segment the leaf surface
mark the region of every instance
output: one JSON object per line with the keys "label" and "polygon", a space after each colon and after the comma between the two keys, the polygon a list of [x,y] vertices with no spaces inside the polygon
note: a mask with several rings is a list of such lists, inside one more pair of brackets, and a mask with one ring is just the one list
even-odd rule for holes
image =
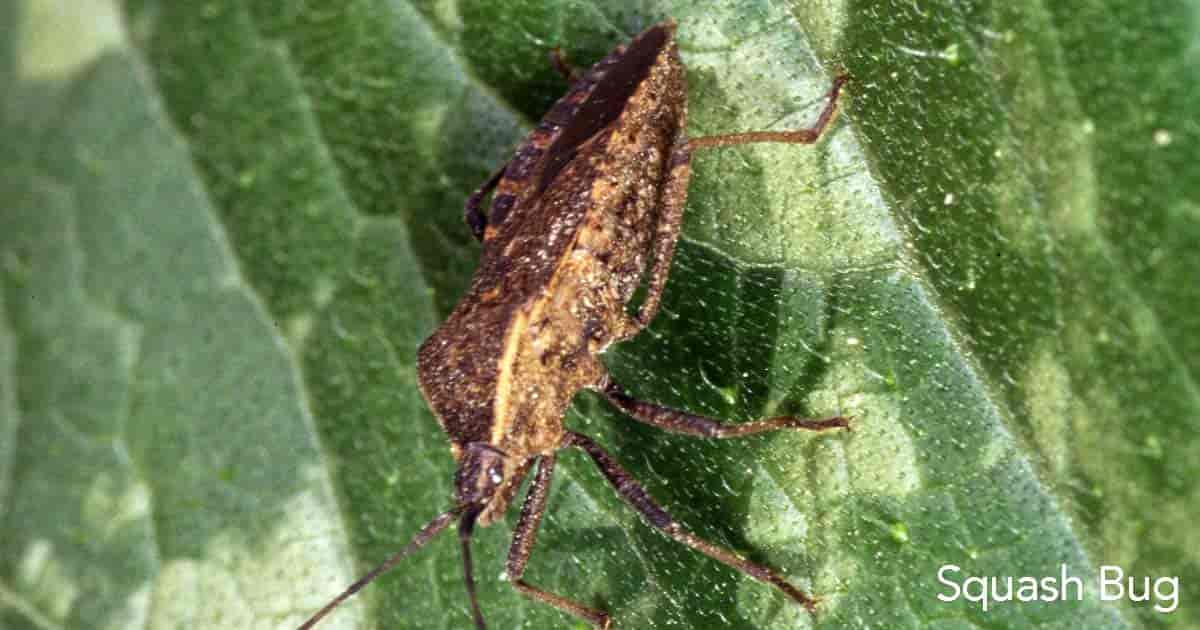
{"label": "leaf surface", "polygon": [[[843,118],[820,145],[742,147],[697,154],[684,231],[661,314],[648,331],[605,356],[613,375],[637,396],[734,422],[781,414],[854,416],[853,433],[782,434],[719,442],[677,437],[628,421],[592,394],[579,395],[566,423],[600,440],[686,527],[775,568],[824,599],[816,620],[772,591],[653,532],[625,507],[582,455],[564,454],[527,577],[537,585],[613,611],[619,628],[1181,628],[1199,624],[1200,547],[1196,527],[1200,391],[1195,384],[1200,220],[1194,7],[1093,0],[1071,10],[1051,3],[884,3],[490,2],[98,2],[69,15],[48,0],[0,6],[0,189],[6,202],[0,224],[0,628],[293,627],[450,504],[453,467],[446,441],[415,388],[415,350],[466,287],[478,251],[461,219],[461,204],[565,88],[545,57],[554,45],[584,66],[654,21],[674,16],[690,85],[690,134],[808,126],[839,68],[853,75]],[[456,541],[448,535],[366,590],[321,627],[456,628],[470,624]],[[938,569],[953,563],[966,575],[1058,575],[1061,565],[1090,584],[1083,601],[993,604],[939,601]],[[516,509],[506,523],[478,532],[475,550],[481,602],[492,627],[579,627],[553,609],[524,600],[499,578]],[[1100,601],[1094,579],[1101,564],[1139,576],[1180,576],[1182,608],[1167,616],[1142,603]]]}

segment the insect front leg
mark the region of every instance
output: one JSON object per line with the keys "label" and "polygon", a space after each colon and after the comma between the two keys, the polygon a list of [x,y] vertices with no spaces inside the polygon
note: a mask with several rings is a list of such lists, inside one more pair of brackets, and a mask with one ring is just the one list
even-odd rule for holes
{"label": "insect front leg", "polygon": [[755,579],[774,586],[811,612],[815,612],[816,599],[802,592],[770,568],[749,561],[731,551],[700,538],[685,529],[651,498],[641,485],[598,444],[585,435],[567,431],[562,445],[581,448],[591,457],[605,477],[625,502],[638,511],[649,524],[684,544]]}
{"label": "insect front leg", "polygon": [[536,474],[527,494],[513,538],[506,566],[507,576],[519,592],[530,598],[553,606],[565,612],[581,618],[602,630],[610,628],[611,619],[607,613],[588,607],[559,595],[545,591],[526,582],[523,575],[534,545],[538,528],[545,511],[555,462],[555,454],[540,457]]}
{"label": "insect front leg", "polygon": [[849,428],[849,418],[840,416],[817,419],[783,416],[743,423],[726,423],[704,416],[670,408],[653,403],[638,400],[628,395],[621,386],[612,381],[611,377],[605,375],[595,390],[603,395],[615,406],[637,421],[674,433],[705,438],[731,438],[784,429],[801,429],[813,431],[822,431],[837,428]]}
{"label": "insect front leg", "polygon": [[483,198],[493,190],[494,190],[508,165],[507,161],[493,172],[487,181],[474,191],[467,199],[464,209],[464,219],[471,230],[473,235],[478,241],[482,241],[487,224],[487,218],[482,211],[481,206]]}

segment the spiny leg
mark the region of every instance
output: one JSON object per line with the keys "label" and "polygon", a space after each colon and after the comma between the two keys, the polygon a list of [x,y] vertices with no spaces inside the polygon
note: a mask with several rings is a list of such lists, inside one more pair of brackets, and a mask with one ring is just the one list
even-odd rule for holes
{"label": "spiny leg", "polygon": [[680,542],[753,578],[775,587],[814,614],[817,599],[803,593],[770,568],[751,562],[729,550],[704,540],[687,531],[647,494],[640,484],[607,453],[599,444],[579,433],[567,432],[562,445],[581,448],[591,457],[603,474],[621,497],[644,517],[648,523]]}
{"label": "spiny leg", "polygon": [[812,126],[805,129],[786,131],[765,131],[725,134],[689,139],[689,145],[692,150],[751,143],[772,142],[811,144],[817,141],[823,132],[832,122],[836,116],[838,99],[842,87],[849,79],[849,75],[840,75],[835,80],[833,86],[828,95],[828,103]]}
{"label": "spiny leg", "polygon": [[493,190],[494,190],[508,165],[507,161],[493,172],[487,181],[474,191],[467,199],[464,209],[464,219],[477,241],[482,241],[487,224],[487,218],[481,210],[482,199]]}
{"label": "spiny leg", "polygon": [[587,607],[574,601],[531,585],[523,580],[523,574],[535,543],[537,531],[546,508],[556,456],[550,453],[540,458],[536,475],[528,491],[512,541],[506,566],[506,573],[516,589],[527,597],[553,606],[567,613],[580,617],[598,628],[605,630],[610,627],[610,617],[605,612]]}
{"label": "spiny leg", "polygon": [[733,424],[635,399],[625,393],[623,388],[606,375],[597,389],[612,403],[634,419],[673,433],[706,438],[731,438],[790,428],[817,431],[822,431],[837,428],[849,428],[849,418],[838,416],[816,419],[782,416],[751,422]]}

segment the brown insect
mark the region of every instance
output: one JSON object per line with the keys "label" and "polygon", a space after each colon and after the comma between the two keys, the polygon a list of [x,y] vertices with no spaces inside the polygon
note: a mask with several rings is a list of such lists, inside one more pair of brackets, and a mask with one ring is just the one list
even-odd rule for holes
{"label": "brown insect", "polygon": [[[582,74],[570,70],[555,51],[554,62],[572,85],[530,133],[510,161],[467,199],[464,219],[482,244],[481,260],[470,287],[449,317],[418,350],[419,388],[445,430],[456,465],[454,507],[429,522],[404,549],[357,581],[300,627],[309,629],[332,609],[457,520],[467,588],[477,629],[485,627],[474,589],[469,543],[474,526],[488,526],[502,517],[527,474],[537,465],[513,538],[506,566],[507,577],[519,592],[603,628],[610,628],[609,614],[529,584],[523,576],[547,502],[558,450],[575,446],[588,454],[621,497],[655,528],[713,558],[774,587],[812,612],[816,601],[772,570],[685,531],[595,440],[565,429],[561,420],[578,389],[594,389],[634,419],[676,433],[709,438],[737,437],[785,428],[819,430],[848,426],[848,418],[806,419],[786,416],[733,425],[633,398],[611,379],[597,356],[611,344],[632,337],[648,325],[657,313],[680,229],[693,150],[758,142],[814,143],[834,118],[839,90],[847,78],[835,79],[827,105],[811,128],[792,131],[740,133],[689,139],[686,135],[687,84],[674,37],[675,23],[669,20],[648,29]],[[625,309],[649,262],[647,293],[635,316]],[[488,213],[481,210],[484,197],[494,190]]]}

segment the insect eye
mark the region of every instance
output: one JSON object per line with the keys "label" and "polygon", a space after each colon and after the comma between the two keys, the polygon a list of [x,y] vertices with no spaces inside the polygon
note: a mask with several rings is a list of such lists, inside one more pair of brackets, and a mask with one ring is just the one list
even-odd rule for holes
{"label": "insect eye", "polygon": [[503,481],[503,477],[498,467],[491,467],[488,472],[490,478],[493,483],[498,484]]}

